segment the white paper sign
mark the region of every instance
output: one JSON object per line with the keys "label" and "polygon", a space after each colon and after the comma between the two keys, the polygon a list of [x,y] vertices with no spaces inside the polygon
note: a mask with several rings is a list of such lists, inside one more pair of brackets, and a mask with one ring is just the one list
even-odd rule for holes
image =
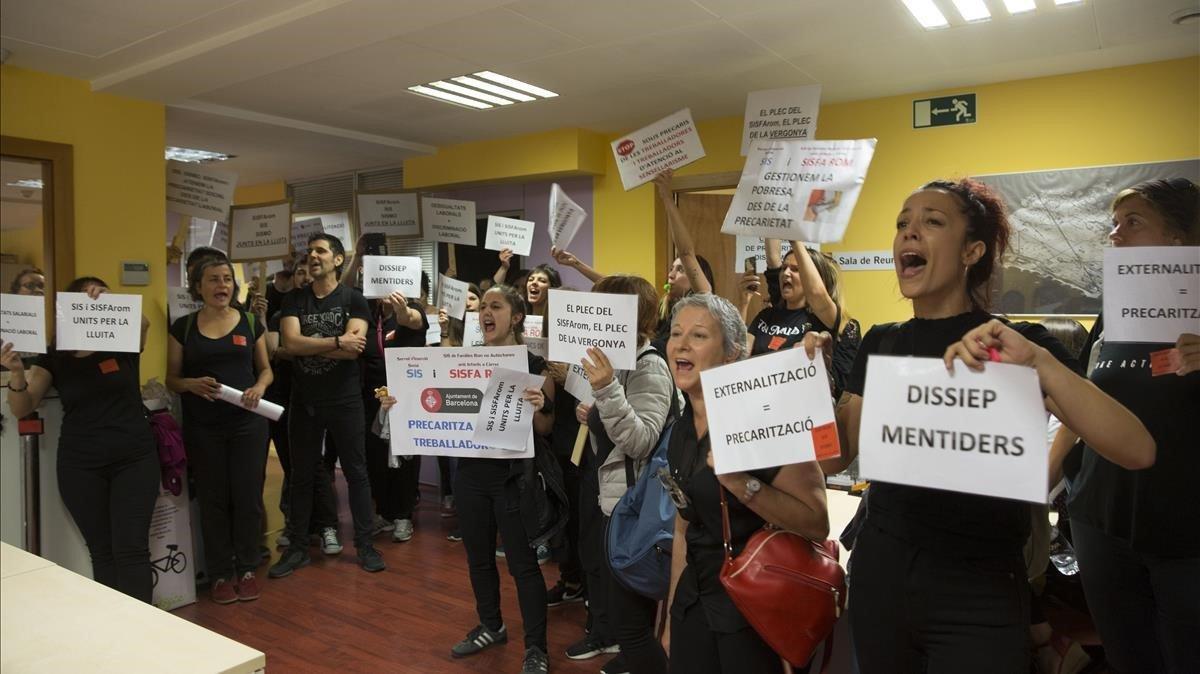
{"label": "white paper sign", "polygon": [[229,234],[230,228],[227,223],[219,222],[214,228],[210,240],[210,246],[222,251],[229,253]]}
{"label": "white paper sign", "polygon": [[511,249],[515,255],[528,256],[530,252],[534,235],[535,223],[517,219],[488,215],[487,229],[484,248],[499,251],[506,248]]}
{"label": "white paper sign", "polygon": [[[737,235],[736,240],[736,245],[733,268],[740,273],[745,273],[745,260],[752,256],[756,258],[756,273],[761,274],[766,271],[766,248],[764,239],[756,237]],[[786,256],[791,249],[791,242],[784,239],[781,243],[781,256]],[[816,246],[819,251],[819,244],[808,244]]]}
{"label": "white paper sign", "polygon": [[527,370],[514,370],[500,367],[494,370],[483,395],[481,407],[474,423],[475,427],[473,443],[513,451],[528,451],[532,449],[533,434],[532,429],[533,414],[538,411],[523,398],[525,388],[541,388],[545,380],[544,376],[530,374]]}
{"label": "white paper sign", "polygon": [[611,143],[612,148],[624,189],[628,191],[652,180],[657,175],[668,169],[676,169],[704,157],[705,153],[689,109],[685,108],[652,124],[637,130]]}
{"label": "white paper sign", "polygon": [[1118,342],[1175,343],[1182,333],[1200,334],[1200,247],[1190,246],[1106,248],[1104,252],[1104,276],[1103,299],[1104,335],[1105,341]]}
{"label": "white paper sign", "polygon": [[741,156],[746,156],[752,144],[778,140],[807,140],[815,137],[821,87],[819,84],[798,87],[751,92],[747,97],[741,152]]}
{"label": "white paper sign", "polygon": [[62,292],[56,294],[56,342],[58,350],[71,350],[138,353],[141,349],[142,296],[138,295],[103,293],[95,300],[90,299],[86,293],[70,293]]}
{"label": "white paper sign", "polygon": [[1048,450],[1044,402],[1035,369],[1022,366],[988,362],[983,372],[975,373],[958,361],[952,376],[941,359],[871,355],[868,360],[859,437],[860,474],[873,480],[1041,503],[1046,503],[1048,474]]}
{"label": "white paper sign", "polygon": [[544,359],[548,359],[548,340],[543,337],[532,337],[527,335],[522,338],[530,353]]}
{"label": "white paper sign", "polygon": [[782,239],[821,242],[836,242],[842,239],[862,187],[875,147],[875,139],[844,141],[779,141],[754,146],[747,158],[738,187],[721,229],[723,233]]}
{"label": "white paper sign", "polygon": [[529,432],[525,451],[518,452],[474,443],[475,425],[484,397],[484,393],[496,369],[528,370],[527,348],[519,346],[476,348],[471,347],[451,348],[385,348],[385,358],[388,386],[398,402],[389,412],[392,455],[431,455],[509,459],[533,457],[532,427]]}
{"label": "white paper sign", "polygon": [[172,322],[182,317],[199,310],[203,307],[203,300],[194,300],[191,296],[187,288],[173,287],[168,287],[168,319]]}
{"label": "white paper sign", "polygon": [[[354,249],[355,241],[350,232],[350,216],[348,212],[341,211],[337,212],[293,214],[293,222],[315,219],[320,220],[320,226],[316,230],[337,237],[342,244],[346,252],[350,254]],[[295,229],[293,227],[293,246],[297,252],[307,252],[307,237],[301,241],[296,241]]]}
{"label": "white paper sign", "polygon": [[380,194],[360,193],[356,194],[357,211],[360,234],[381,233],[388,236],[417,237],[421,235],[419,198],[417,192]]}
{"label": "white paper sign", "polygon": [[418,257],[388,256],[378,256],[368,255],[363,257],[363,295],[367,298],[387,298],[391,293],[399,291],[407,298],[419,298],[421,293],[421,282],[422,260]]}
{"label": "white paper sign", "polygon": [[837,252],[833,253],[834,258],[843,271],[874,270],[887,270],[891,271],[895,269],[892,249],[882,249],[880,250],[854,251]]}
{"label": "white paper sign", "polygon": [[291,232],[291,237],[292,249],[294,253],[303,253],[307,252],[308,246],[308,238],[313,234],[324,232],[321,217],[294,217]]}
{"label": "white paper sign", "polygon": [[236,206],[232,208],[229,257],[233,261],[252,261],[277,259],[291,254],[290,240],[291,230],[291,203],[285,200],[273,203],[250,206]]}
{"label": "white paper sign", "polygon": [[439,321],[439,315],[436,313],[426,313],[428,326],[426,337],[426,344],[430,346],[435,346],[441,344],[441,327]]}
{"label": "white paper sign", "polygon": [[554,183],[551,187],[548,222],[551,245],[561,249],[567,249],[587,216],[586,211],[570,198],[558,184]]}
{"label": "white paper sign", "polygon": [[435,241],[473,246],[477,246],[476,213],[475,203],[470,201],[425,197],[421,197],[421,213],[424,240]]}
{"label": "white paper sign", "polygon": [[568,372],[564,386],[565,390],[582,403],[589,405],[594,404],[594,394],[588,377],[586,371],[577,361],[573,363],[568,363]]}
{"label": "white paper sign", "polygon": [[12,343],[15,351],[29,353],[46,353],[45,298],[41,296],[31,296],[11,294],[0,294],[0,341]]}
{"label": "white paper sign", "polygon": [[278,421],[284,410],[282,406],[265,399],[260,399],[257,406],[253,408],[245,406],[242,401],[243,391],[221,384],[218,399],[273,421]]}
{"label": "white paper sign", "polygon": [[633,370],[636,366],[637,344],[637,297],[633,295],[577,292],[551,289],[549,293],[549,315],[553,317],[553,328],[550,332],[549,359],[556,362],[577,363],[586,356],[588,348],[599,348],[617,370]]}
{"label": "white paper sign", "polygon": [[721,474],[834,458],[841,454],[827,374],[822,356],[810,361],[803,349],[789,349],[700,372],[705,402],[708,407],[709,433],[714,462],[714,473]]}
{"label": "white paper sign", "polygon": [[524,317],[523,326],[523,336],[527,337],[540,338],[544,337],[544,321],[542,316],[538,315],[528,315]]}
{"label": "white paper sign", "polygon": [[463,346],[482,346],[485,342],[478,312],[466,312],[464,319],[464,327]]}
{"label": "white paper sign", "polygon": [[166,161],[166,209],[170,212],[178,213],[194,217],[221,222],[227,222],[237,182],[237,174],[232,172],[217,170],[201,164],[173,161]]}
{"label": "white paper sign", "polygon": [[466,303],[469,290],[469,284],[441,274],[439,280],[437,306],[446,311],[448,317],[462,320],[466,312]]}

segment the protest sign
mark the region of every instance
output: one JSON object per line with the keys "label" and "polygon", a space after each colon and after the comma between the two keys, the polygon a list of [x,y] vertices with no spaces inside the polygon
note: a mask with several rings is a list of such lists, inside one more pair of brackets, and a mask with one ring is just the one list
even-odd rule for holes
{"label": "protest sign", "polygon": [[231,213],[229,258],[233,261],[255,261],[281,258],[291,253],[290,241],[291,231],[291,204],[288,199],[275,202],[231,207]]}
{"label": "protest sign", "polygon": [[528,256],[533,242],[535,223],[518,219],[489,215],[484,248],[499,251],[507,248],[512,250],[515,255]]}
{"label": "protest sign", "polygon": [[229,242],[230,236],[230,225],[219,221],[213,229],[209,245],[228,254],[230,250],[230,246]]}
{"label": "protest sign", "polygon": [[530,374],[527,369],[515,370],[501,367],[494,369],[484,392],[479,412],[474,422],[475,428],[473,442],[495,448],[517,451],[526,451],[532,448],[532,419],[537,410],[523,397],[526,388],[541,388],[545,380],[544,376]]}
{"label": "protest sign", "polygon": [[430,346],[440,345],[441,341],[441,327],[439,321],[439,314],[435,313],[426,313],[428,325],[426,336],[426,344]]}
{"label": "protest sign", "polygon": [[576,363],[587,356],[587,348],[599,348],[610,361],[615,370],[634,370],[637,352],[637,297],[633,295],[577,292],[551,289],[549,293],[549,315],[554,317],[549,337],[550,361]]}
{"label": "protest sign", "polygon": [[439,275],[437,307],[446,311],[449,318],[461,319],[465,316],[467,296],[469,290],[469,284],[444,275]]}
{"label": "protest sign", "polygon": [[[306,220],[315,218],[321,221],[320,229],[323,233],[337,237],[342,244],[347,254],[351,253],[354,249],[356,242],[350,231],[350,214],[344,210],[335,212],[303,213],[293,214],[293,221]],[[295,242],[295,236],[293,232],[293,240],[294,248],[299,252],[307,252],[307,239],[300,242]]]}
{"label": "protest sign", "polygon": [[805,140],[814,138],[817,120],[821,88],[819,84],[798,87],[751,92],[747,97],[741,151],[741,156],[746,156],[753,144],[777,140]]}
{"label": "protest sign", "polygon": [[238,177],[236,173],[214,169],[201,164],[175,161],[166,161],[166,211],[203,219],[228,223],[230,210]]}
{"label": "protest sign", "polygon": [[708,407],[709,435],[714,462],[714,473],[721,474],[833,458],[841,454],[827,373],[822,356],[810,361],[803,349],[789,349],[775,353],[733,363],[700,372],[705,403]]}
{"label": "protest sign", "polygon": [[542,316],[538,315],[528,315],[524,317],[523,328],[523,336],[538,338],[544,337],[544,320]]}
{"label": "protest sign", "polygon": [[199,310],[203,307],[203,300],[197,300],[193,299],[188,289],[179,287],[168,287],[168,320],[173,322],[179,318]]}
{"label": "protest sign", "polygon": [[421,197],[421,215],[424,239],[434,241],[471,246],[477,246],[476,214],[475,203],[471,201],[426,197]]}
{"label": "protest sign", "polygon": [[589,405],[594,404],[594,394],[586,371],[578,362],[568,363],[568,372],[564,386],[565,390],[582,403]]}
{"label": "protest sign", "polygon": [[1190,246],[1139,247],[1105,248],[1104,255],[1103,316],[1105,342],[1175,343],[1182,333],[1200,334],[1200,247]]}
{"label": "protest sign", "polygon": [[221,400],[273,421],[278,421],[284,410],[282,406],[265,399],[260,399],[256,407],[252,408],[243,405],[243,391],[221,384],[218,397]]}
{"label": "protest sign", "polygon": [[484,393],[495,370],[502,368],[528,372],[527,348],[519,346],[476,348],[443,348],[437,347],[385,349],[385,365],[389,389],[398,400],[389,413],[391,453],[395,455],[432,455],[507,459],[533,457],[533,428],[527,432],[528,441],[523,452],[507,450],[474,442],[475,424],[484,400]]}
{"label": "protest sign", "polygon": [[586,211],[571,199],[558,184],[554,183],[551,187],[548,222],[551,245],[560,249],[566,249],[574,238],[587,216]]}
{"label": "protest sign", "polygon": [[535,337],[525,336],[523,340],[529,351],[531,353],[544,359],[548,359],[548,340],[543,337]]}
{"label": "protest sign", "polygon": [[485,342],[478,312],[466,312],[463,321],[464,325],[463,346],[482,346]]}
{"label": "protest sign", "polygon": [[358,230],[360,234],[379,233],[389,236],[416,238],[421,237],[420,214],[420,206],[418,194],[414,192],[376,193],[360,192],[355,195],[356,199]]}
{"label": "protest sign", "polygon": [[982,372],[973,372],[958,360],[951,375],[941,359],[871,355],[868,360],[859,437],[860,474],[872,480],[1041,503],[1045,503],[1048,489],[1048,451],[1044,402],[1035,369],[1024,366],[987,362]]}
{"label": "protest sign", "polygon": [[41,296],[8,294],[0,294],[0,341],[12,344],[15,351],[27,353],[46,353],[45,297]]}
{"label": "protest sign", "polygon": [[836,242],[842,239],[862,187],[875,147],[875,139],[843,141],[777,141],[755,145],[748,156],[735,194],[721,229],[722,233],[789,240]]}
{"label": "protest sign", "polygon": [[142,296],[138,295],[103,293],[95,300],[90,299],[86,293],[73,293],[61,292],[56,294],[56,348],[63,351],[72,350],[139,353],[141,349]]}
{"label": "protest sign", "polygon": [[324,232],[321,218],[317,217],[304,217],[294,216],[291,232],[291,237],[292,249],[294,253],[303,253],[307,252],[309,235]]}
{"label": "protest sign", "polygon": [[685,108],[652,124],[637,130],[611,143],[612,149],[624,189],[628,191],[652,180],[657,175],[668,169],[676,169],[704,157],[705,153],[689,109]]}
{"label": "protest sign", "polygon": [[422,260],[418,257],[390,256],[378,256],[368,255],[363,257],[363,297],[368,298],[383,298],[400,291],[406,298],[419,298],[421,294],[421,283]]}
{"label": "protest sign", "polygon": [[[766,253],[765,238],[737,235],[733,269],[741,273],[745,272],[745,260],[750,257],[756,257],[756,273],[761,274],[766,271]],[[785,240],[781,242],[781,256],[786,256],[791,249],[791,242]],[[807,244],[818,250],[820,244]]]}

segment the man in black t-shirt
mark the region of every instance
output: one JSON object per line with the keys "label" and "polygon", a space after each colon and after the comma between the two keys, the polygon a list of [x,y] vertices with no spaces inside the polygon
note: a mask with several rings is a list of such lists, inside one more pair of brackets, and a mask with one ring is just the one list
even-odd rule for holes
{"label": "man in black t-shirt", "polygon": [[308,257],[311,285],[284,297],[280,327],[282,343],[294,357],[293,386],[289,412],[289,431],[292,464],[289,524],[290,547],[269,571],[270,578],[284,577],[308,563],[307,534],[313,506],[313,482],[317,464],[321,459],[321,440],[327,430],[338,438],[339,456],[348,487],[359,565],[372,573],[386,568],[380,553],[371,544],[373,509],[364,448],[365,429],[357,359],[365,348],[367,327],[370,316],[366,302],[360,292],[337,282],[346,255],[341,241],[335,236],[318,232],[308,239]]}

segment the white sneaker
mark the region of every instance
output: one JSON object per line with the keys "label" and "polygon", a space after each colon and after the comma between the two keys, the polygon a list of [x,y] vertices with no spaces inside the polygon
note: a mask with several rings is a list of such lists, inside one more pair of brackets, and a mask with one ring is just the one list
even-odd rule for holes
{"label": "white sneaker", "polygon": [[326,527],[321,534],[321,542],[322,552],[327,555],[336,555],[342,553],[343,547],[339,540],[337,530],[332,527]]}
{"label": "white sneaker", "polygon": [[411,519],[398,519],[394,521],[394,528],[392,537],[394,542],[406,542],[412,538],[414,530],[414,525]]}
{"label": "white sneaker", "polygon": [[286,548],[290,546],[290,540],[285,529],[284,531],[280,533],[275,540],[275,544],[277,548]]}

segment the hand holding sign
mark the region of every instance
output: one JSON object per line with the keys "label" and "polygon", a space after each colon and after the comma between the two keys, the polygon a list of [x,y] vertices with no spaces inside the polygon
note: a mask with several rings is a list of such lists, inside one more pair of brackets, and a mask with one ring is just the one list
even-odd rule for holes
{"label": "hand holding sign", "polygon": [[596,348],[589,348],[587,351],[588,357],[581,359],[581,364],[585,371],[589,382],[593,390],[598,390],[606,386],[613,381],[615,372],[611,363],[602,351]]}
{"label": "hand holding sign", "polygon": [[983,362],[992,361],[1033,367],[1039,354],[1039,348],[1007,325],[997,319],[993,319],[967,332],[960,341],[950,345],[945,352],[943,357],[947,370],[952,373],[954,369],[953,360],[957,358],[973,371],[983,372]]}
{"label": "hand holding sign", "polygon": [[1184,333],[1180,336],[1176,343],[1176,351],[1179,364],[1174,371],[1176,375],[1183,376],[1195,371],[1200,371],[1200,335]]}

